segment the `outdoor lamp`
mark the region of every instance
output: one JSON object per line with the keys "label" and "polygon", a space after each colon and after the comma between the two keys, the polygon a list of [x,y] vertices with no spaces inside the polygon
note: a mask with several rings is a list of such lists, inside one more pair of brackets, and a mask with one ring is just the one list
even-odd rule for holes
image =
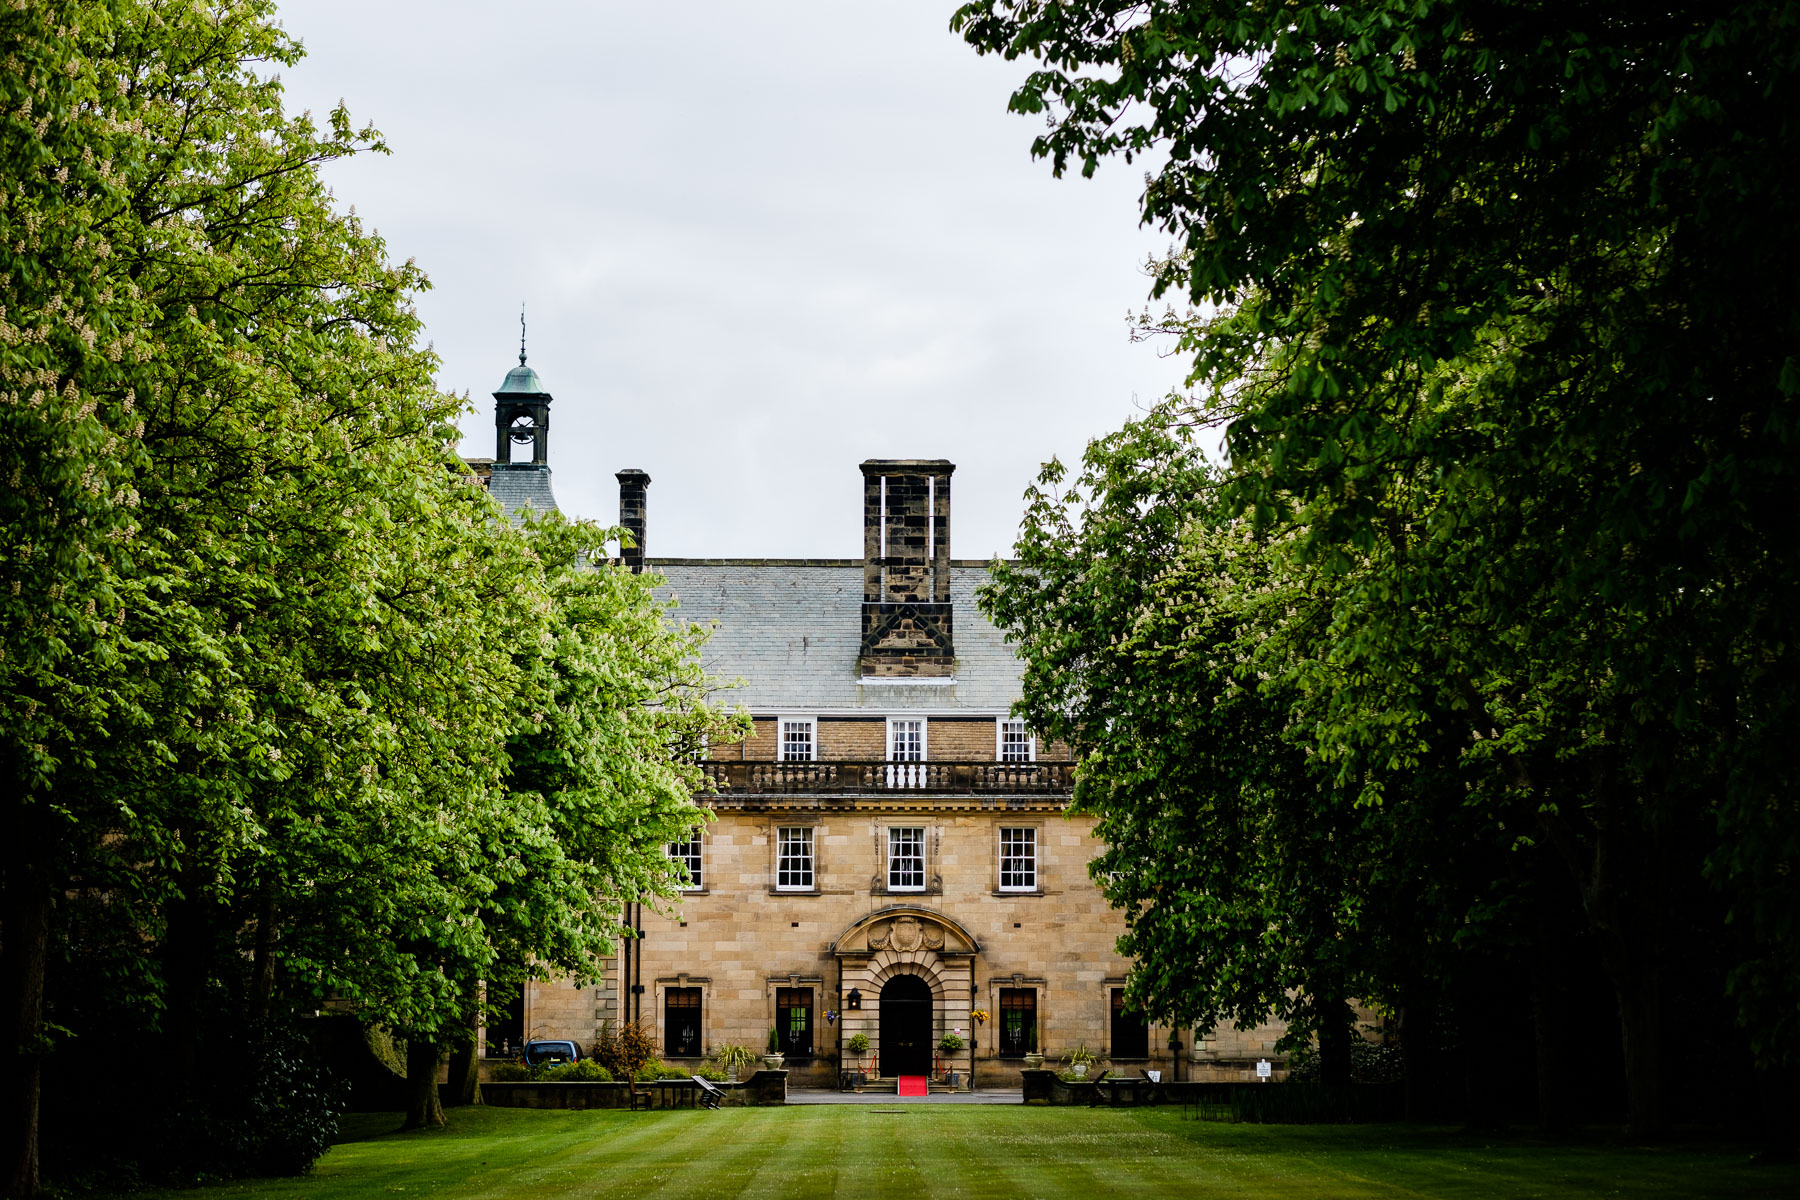
{"label": "outdoor lamp", "polygon": [[846,998],[846,1010],[860,1010],[861,1006],[861,995],[858,989],[852,988]]}

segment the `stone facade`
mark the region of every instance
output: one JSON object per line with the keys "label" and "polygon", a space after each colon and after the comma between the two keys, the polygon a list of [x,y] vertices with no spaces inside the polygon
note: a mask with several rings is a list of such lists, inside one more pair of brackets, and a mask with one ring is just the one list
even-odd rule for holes
{"label": "stone facade", "polygon": [[[1066,746],[1039,745],[1008,713],[1019,694],[1019,663],[972,602],[985,566],[949,558],[949,463],[937,459],[864,462],[865,544],[861,560],[643,560],[685,619],[717,624],[704,657],[709,674],[745,681],[737,698],[754,716],[754,732],[707,763],[713,821],[672,854],[698,869],[698,885],[667,911],[626,914],[640,932],[597,987],[535,983],[524,998],[523,1036],[592,1040],[608,1021],[639,1020],[670,1062],[693,1067],[728,1043],[764,1052],[774,1031],[794,1086],[840,1086],[859,1068],[871,1078],[921,1072],[982,1087],[1018,1086],[1026,1051],[1039,1050],[1052,1062],[1082,1046],[1122,1071],[1158,1070],[1182,1079],[1254,1079],[1258,1059],[1272,1061],[1280,1028],[1176,1035],[1116,1011],[1131,964],[1115,950],[1124,925],[1087,875],[1098,850],[1092,819],[1067,813],[1072,770]],[[620,473],[624,518],[643,537],[647,474]],[[860,1058],[846,1044],[858,1033],[870,1043]],[[938,1044],[953,1032],[963,1048],[946,1054]]]}

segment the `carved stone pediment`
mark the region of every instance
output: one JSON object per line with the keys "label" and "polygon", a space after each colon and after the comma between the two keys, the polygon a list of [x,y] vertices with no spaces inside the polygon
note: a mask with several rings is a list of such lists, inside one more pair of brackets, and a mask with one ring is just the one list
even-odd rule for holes
{"label": "carved stone pediment", "polygon": [[884,909],[856,921],[837,939],[833,951],[842,956],[861,956],[888,951],[903,953],[930,951],[948,954],[970,954],[978,952],[979,947],[972,935],[957,922],[941,913],[907,906],[897,906]]}

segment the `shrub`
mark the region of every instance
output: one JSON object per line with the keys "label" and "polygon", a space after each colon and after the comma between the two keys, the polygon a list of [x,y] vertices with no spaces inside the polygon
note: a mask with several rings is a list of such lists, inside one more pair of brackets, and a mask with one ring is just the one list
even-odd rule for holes
{"label": "shrub", "polygon": [[544,1068],[538,1076],[541,1080],[553,1082],[609,1082],[613,1080],[613,1074],[603,1066],[591,1059],[585,1059],[572,1063],[558,1064]]}
{"label": "shrub", "polygon": [[947,1054],[959,1053],[964,1047],[964,1039],[959,1035],[953,1032],[944,1034],[940,1039],[938,1046],[939,1050]]}
{"label": "shrub", "polygon": [[487,1072],[489,1080],[495,1082],[522,1082],[532,1078],[532,1072],[522,1064],[515,1062],[499,1062],[489,1066]]}
{"label": "shrub", "polygon": [[729,1078],[726,1072],[715,1067],[704,1066],[693,1073],[700,1078],[713,1083],[727,1082]]}
{"label": "shrub", "polygon": [[[1351,1080],[1355,1083],[1401,1083],[1404,1078],[1404,1063],[1401,1048],[1397,1045],[1388,1045],[1358,1036],[1350,1040]],[[1297,1047],[1290,1056],[1287,1077],[1290,1082],[1316,1083],[1321,1081],[1321,1063],[1315,1047],[1308,1045]]]}
{"label": "shrub", "polygon": [[681,1068],[671,1066],[655,1058],[649,1058],[632,1077],[638,1083],[652,1082],[662,1079],[689,1079],[689,1072]]}
{"label": "shrub", "polygon": [[627,1022],[615,1029],[609,1022],[593,1045],[591,1057],[610,1072],[614,1079],[637,1078],[644,1065],[656,1059],[654,1041],[639,1022]]}
{"label": "shrub", "polygon": [[865,1033],[858,1032],[850,1037],[845,1044],[847,1049],[851,1052],[858,1055],[866,1054],[870,1047],[870,1041]]}

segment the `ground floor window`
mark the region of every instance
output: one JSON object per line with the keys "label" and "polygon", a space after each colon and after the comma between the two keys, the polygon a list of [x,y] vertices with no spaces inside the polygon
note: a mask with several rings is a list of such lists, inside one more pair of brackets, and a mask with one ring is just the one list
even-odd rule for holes
{"label": "ground floor window", "polygon": [[[516,1058],[523,1052],[524,1032],[524,1005],[523,988],[527,985],[521,981],[508,992],[500,1013],[490,1015],[486,1027],[486,1056],[496,1058]],[[504,990],[495,984],[494,992],[498,993]]]}
{"label": "ground floor window", "polygon": [[1036,1052],[1037,1036],[1036,990],[1028,988],[1002,988],[999,997],[999,1053],[1005,1057],[1017,1057]]}
{"label": "ground floor window", "polygon": [[1116,1059],[1149,1058],[1147,1024],[1125,1007],[1125,989],[1114,987],[1111,991],[1111,1056]]}
{"label": "ground floor window", "polygon": [[777,1027],[781,1051],[790,1056],[804,1058],[813,1056],[813,990],[809,988],[779,988],[777,992]]}
{"label": "ground floor window", "polygon": [[683,988],[667,988],[664,993],[664,1006],[665,1054],[669,1057],[699,1057],[702,1053],[702,989],[695,987]]}

